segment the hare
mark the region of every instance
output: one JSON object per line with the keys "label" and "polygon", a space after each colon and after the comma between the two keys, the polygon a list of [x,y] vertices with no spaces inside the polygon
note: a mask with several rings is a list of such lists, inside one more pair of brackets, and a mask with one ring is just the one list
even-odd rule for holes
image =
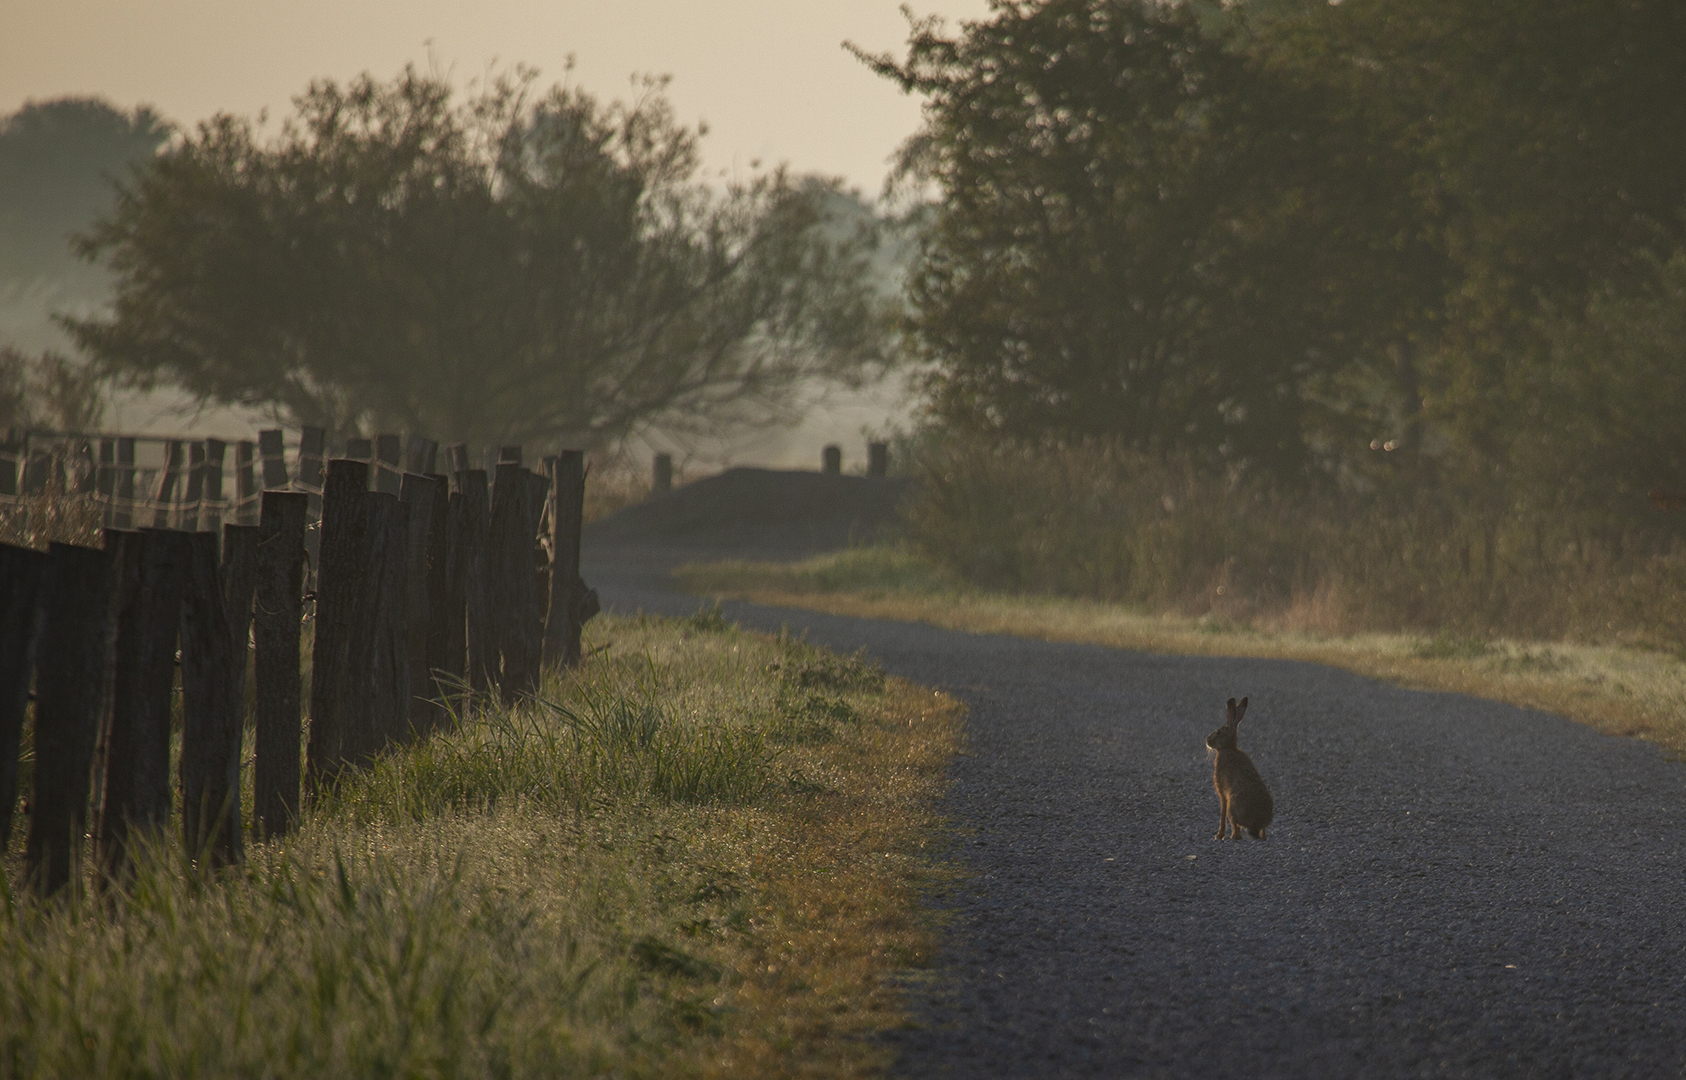
{"label": "hare", "polygon": [[1227,722],[1207,737],[1206,745],[1216,752],[1213,783],[1220,801],[1220,825],[1214,839],[1226,839],[1226,828],[1230,838],[1238,838],[1243,829],[1262,842],[1273,817],[1273,801],[1269,791],[1249,756],[1237,747],[1237,728],[1248,706],[1248,699],[1244,696],[1239,703],[1232,697],[1227,702]]}

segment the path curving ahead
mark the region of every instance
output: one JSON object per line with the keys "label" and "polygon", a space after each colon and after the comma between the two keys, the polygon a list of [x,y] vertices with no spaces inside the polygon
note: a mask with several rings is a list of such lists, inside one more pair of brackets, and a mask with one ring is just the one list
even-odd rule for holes
{"label": "path curving ahead", "polygon": [[[950,692],[969,705],[969,740],[944,803],[969,880],[935,901],[954,915],[937,965],[906,977],[918,1027],[893,1033],[901,1076],[1006,1077],[1669,1077],[1686,1075],[1686,768],[1645,743],[1606,737],[1550,715],[1455,695],[1404,691],[1326,667],[1287,661],[1157,656],[729,603],[725,612],[744,626],[772,631],[785,624],[834,649],[867,649],[889,672]],[[1222,722],[1224,699],[1251,697],[1240,738],[1275,793],[1278,815],[1267,842],[1212,840],[1219,814],[1203,738]],[[586,575],[612,611],[692,614],[699,602],[666,586],[664,569],[692,552],[593,544],[587,534]]]}

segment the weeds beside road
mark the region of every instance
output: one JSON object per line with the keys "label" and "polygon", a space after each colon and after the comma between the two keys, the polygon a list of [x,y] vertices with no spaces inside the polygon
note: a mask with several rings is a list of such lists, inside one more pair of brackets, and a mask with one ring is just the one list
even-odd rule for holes
{"label": "weeds beside road", "polygon": [[882,980],[892,969],[922,962],[933,945],[915,898],[936,865],[925,851],[933,800],[958,737],[958,705],[859,663],[792,641],[745,634],[707,613],[690,620],[603,620],[592,625],[596,655],[578,675],[546,682],[543,699],[467,717],[457,732],[401,749],[312,808],[298,833],[281,843],[252,845],[248,865],[219,878],[185,872],[179,849],[156,850],[116,897],[40,908],[23,897],[16,854],[6,857],[0,928],[0,1076],[256,1075],[649,1076],[857,1076],[875,1071],[888,1052],[864,1036],[901,1021],[901,1002]]}
{"label": "weeds beside road", "polygon": [[1414,688],[1457,692],[1555,712],[1609,734],[1644,737],[1677,754],[1686,754],[1686,661],[1670,653],[1612,644],[1543,643],[1442,634],[1336,634],[1250,627],[1212,614],[1204,617],[1149,613],[1118,604],[1044,596],[1015,595],[964,586],[924,559],[901,548],[857,548],[795,564],[728,562],[680,567],[677,583],[692,593],[861,617],[912,621],[968,632],[1013,634],[1053,641],[1086,642],[1148,652],[1292,659],[1322,663]]}

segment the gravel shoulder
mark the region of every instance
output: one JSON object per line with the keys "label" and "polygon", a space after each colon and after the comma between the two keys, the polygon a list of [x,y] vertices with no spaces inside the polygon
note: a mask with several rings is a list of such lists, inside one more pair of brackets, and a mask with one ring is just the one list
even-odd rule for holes
{"label": "gravel shoulder", "polygon": [[[789,626],[834,649],[864,648],[893,673],[950,692],[969,705],[968,742],[943,805],[966,878],[931,902],[949,917],[947,943],[933,968],[905,977],[919,1027],[893,1033],[904,1076],[1383,1077],[1653,1077],[1686,1075],[1686,924],[1678,902],[1686,882],[1686,768],[1647,743],[1605,736],[1551,715],[1456,695],[1403,690],[1322,666],[1291,661],[1162,656],[728,602],[727,616],[759,630]],[[1240,738],[1276,794],[1277,819],[1268,842],[1211,840],[1218,814],[1203,737],[1222,721],[1225,697],[1251,696]],[[700,602],[667,586],[664,572],[697,551],[594,542],[587,533],[585,574],[613,610],[689,614]]]}

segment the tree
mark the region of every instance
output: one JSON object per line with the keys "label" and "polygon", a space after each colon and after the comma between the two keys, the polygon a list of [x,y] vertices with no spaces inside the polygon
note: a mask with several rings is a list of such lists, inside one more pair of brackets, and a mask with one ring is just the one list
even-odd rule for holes
{"label": "tree", "polygon": [[112,182],[126,176],[131,166],[149,160],[170,136],[170,126],[146,107],[125,113],[102,99],[71,97],[30,103],[0,121],[0,279],[28,280],[41,276],[63,276],[78,270],[71,245],[72,234],[86,227],[113,204]]}
{"label": "tree", "polygon": [[926,98],[926,126],[905,151],[905,169],[940,192],[926,213],[909,287],[909,335],[935,371],[928,384],[936,411],[948,420],[1017,437],[1101,437],[1149,452],[1188,452],[1216,462],[1250,461],[1291,472],[1306,464],[1306,413],[1319,407],[1304,387],[1339,360],[1319,311],[1289,295],[1318,264],[1307,238],[1294,234],[1256,179],[1278,168],[1272,124],[1258,115],[1259,80],[1233,42],[1208,28],[1193,8],[1116,0],[998,2],[989,20],[969,24],[952,38],[934,21],[916,22],[906,58],[864,57],[874,69]]}
{"label": "tree", "polygon": [[698,179],[697,132],[678,124],[656,81],[635,102],[605,106],[577,88],[536,93],[530,72],[498,79],[460,101],[443,80],[408,70],[394,81],[313,82],[277,135],[266,139],[252,122],[224,114],[207,121],[122,188],[116,211],[84,237],[84,254],[107,260],[119,278],[112,317],[68,321],[76,337],[104,369],[135,384],[176,383],[201,400],[267,407],[285,419],[347,430],[367,425],[403,428],[460,440],[603,443],[652,425],[685,426],[763,415],[811,376],[853,378],[886,361],[881,304],[866,277],[872,235],[828,231],[828,210],[842,195],[837,184],[772,172],[716,188]]}

